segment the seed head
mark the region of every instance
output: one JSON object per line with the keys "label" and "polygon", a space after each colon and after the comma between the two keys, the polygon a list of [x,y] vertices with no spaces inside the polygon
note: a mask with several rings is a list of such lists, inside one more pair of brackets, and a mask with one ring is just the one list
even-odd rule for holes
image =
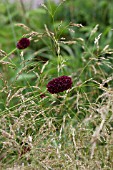
{"label": "seed head", "polygon": [[49,92],[53,94],[57,93],[62,92],[71,88],[72,86],[72,81],[71,77],[65,76],[60,76],[62,77],[55,78],[50,81],[47,85],[47,88]]}
{"label": "seed head", "polygon": [[17,48],[19,49],[23,49],[27,48],[30,44],[30,40],[27,38],[23,38],[19,40],[17,44]]}

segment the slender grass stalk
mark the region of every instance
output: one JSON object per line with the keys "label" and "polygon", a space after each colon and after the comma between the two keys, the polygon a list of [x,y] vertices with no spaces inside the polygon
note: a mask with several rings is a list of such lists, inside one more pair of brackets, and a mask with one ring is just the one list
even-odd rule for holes
{"label": "slender grass stalk", "polygon": [[18,49],[16,48],[14,49],[8,54],[0,60],[0,61],[4,61],[6,59]]}

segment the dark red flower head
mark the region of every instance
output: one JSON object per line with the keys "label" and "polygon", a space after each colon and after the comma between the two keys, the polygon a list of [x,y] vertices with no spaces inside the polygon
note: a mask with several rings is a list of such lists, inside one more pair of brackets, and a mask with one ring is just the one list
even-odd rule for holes
{"label": "dark red flower head", "polygon": [[30,40],[27,38],[23,38],[19,40],[17,44],[17,48],[19,49],[23,49],[27,48],[30,44]]}
{"label": "dark red flower head", "polygon": [[65,76],[60,76],[62,77],[55,78],[50,81],[47,85],[47,88],[49,92],[53,94],[65,91],[66,90],[67,90],[72,87],[72,81],[71,77]]}

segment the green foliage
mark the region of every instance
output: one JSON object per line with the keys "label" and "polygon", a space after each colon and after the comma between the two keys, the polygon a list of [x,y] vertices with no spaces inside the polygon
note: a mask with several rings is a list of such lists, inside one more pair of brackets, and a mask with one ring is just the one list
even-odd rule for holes
{"label": "green foliage", "polygon": [[[0,163],[1,169],[12,168],[16,164],[16,169],[20,168],[27,169],[65,169],[87,169],[91,170],[96,169],[113,170],[113,165],[112,159],[113,151],[113,140],[112,136],[113,124],[113,103],[113,89],[113,66],[113,52],[112,41],[113,37],[112,24],[112,10],[113,2],[105,0],[85,0],[78,0],[74,1],[70,0],[56,4],[52,1],[48,0],[45,4],[38,8],[28,10],[26,5],[18,2],[11,4],[6,1],[0,3],[0,34],[0,126]],[[71,76],[73,81],[73,85],[71,89],[58,94],[50,94],[46,87],[48,82],[52,79],[63,75]],[[15,48],[18,41],[23,37],[30,38],[31,43],[30,46],[22,51]]]}

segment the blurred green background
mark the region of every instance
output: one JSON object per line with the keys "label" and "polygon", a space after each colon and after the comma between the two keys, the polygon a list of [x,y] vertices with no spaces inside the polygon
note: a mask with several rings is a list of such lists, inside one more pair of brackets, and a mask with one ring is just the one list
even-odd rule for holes
{"label": "blurred green background", "polygon": [[[63,3],[57,10],[54,20],[54,26],[51,17],[45,9],[39,6],[39,8],[33,9],[28,9],[27,7],[27,3],[21,3],[21,1],[15,1],[15,3],[10,3],[6,0],[0,2],[0,48],[8,52],[12,50],[14,48],[17,41],[26,31],[23,30],[14,25],[17,23],[23,23],[29,27],[33,30],[39,32],[43,32],[45,23],[52,32],[53,28],[53,27],[57,27],[61,22],[62,21],[64,25],[70,22],[79,23],[85,26],[81,31],[77,29],[75,30],[75,34],[71,35],[76,38],[78,37],[82,37],[87,39],[88,35],[92,29],[95,25],[99,24],[99,29],[98,31],[103,33],[102,40],[103,45],[108,43],[112,46],[113,31],[109,31],[113,28],[113,11],[112,7],[113,5],[113,1],[111,0],[89,0],[68,0]],[[50,3],[50,0],[48,0],[45,4],[49,9],[53,14],[58,5],[53,2]],[[31,49],[36,50],[40,48],[45,45],[42,43],[38,43],[38,45],[32,45]],[[64,35],[67,36],[72,36],[70,35],[65,30]]]}

